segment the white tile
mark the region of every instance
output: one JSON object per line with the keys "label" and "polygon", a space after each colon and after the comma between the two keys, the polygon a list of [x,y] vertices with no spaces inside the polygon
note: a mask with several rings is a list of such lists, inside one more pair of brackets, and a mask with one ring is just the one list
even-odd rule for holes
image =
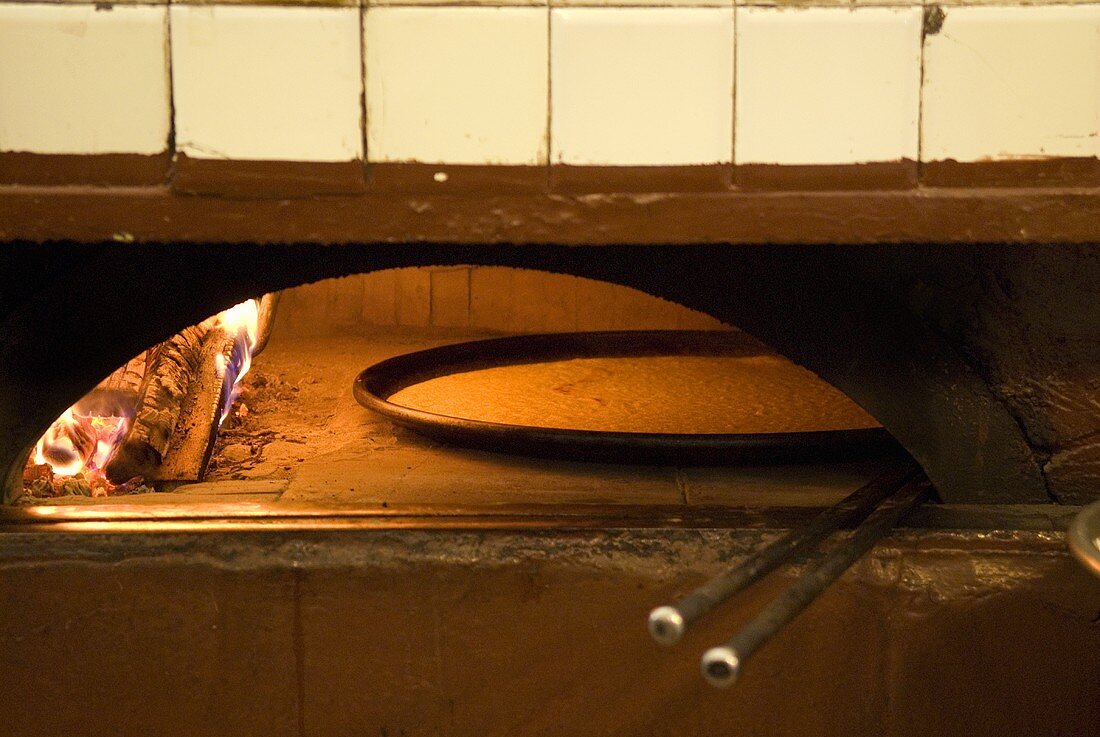
{"label": "white tile", "polygon": [[166,150],[170,121],[166,43],[166,8],[116,6],[110,11],[98,11],[91,5],[4,4],[0,6],[0,150],[65,154],[127,153],[154,154]]}
{"label": "white tile", "polygon": [[551,7],[701,7],[719,7],[726,8],[734,6],[733,0],[549,0]]}
{"label": "white tile", "polygon": [[[858,7],[920,7],[922,3],[911,0],[735,0],[735,6],[740,7],[763,7],[779,9],[816,8],[841,8],[852,9]],[[932,5],[934,0],[926,0],[926,4]],[[956,0],[960,2],[971,2],[975,0]],[[992,1],[1004,1],[1002,0],[988,0]]]}
{"label": "white tile", "polygon": [[[1056,5],[1060,6],[1077,5],[1095,5],[1097,0],[1021,0],[1015,3],[1006,2],[1006,0],[938,0],[934,4],[946,9],[953,6],[1007,6],[1011,5],[1022,6],[1049,6]],[[930,0],[929,5],[933,4]]]}
{"label": "white tile", "polygon": [[802,165],[863,163],[917,159],[920,80],[920,39],[922,16],[920,8],[824,8],[802,9],[739,8],[737,22],[737,77],[735,159],[738,164],[755,163]]}
{"label": "white tile", "polygon": [[[136,6],[166,6],[169,4],[168,0],[111,0],[110,5],[117,7],[119,5]],[[87,0],[47,0],[43,3],[25,3],[27,4],[76,5],[90,6],[96,4]],[[12,0],[12,4],[19,5],[24,4],[21,0]]]}
{"label": "white tile", "polygon": [[365,42],[368,159],[375,162],[409,161],[458,164],[538,164],[546,161],[547,81],[547,9],[530,8],[369,8],[365,14]]}
{"label": "white tile", "polygon": [[728,163],[732,157],[733,9],[701,8],[572,8],[551,10],[551,162],[575,165],[678,165]]}
{"label": "white tile", "polygon": [[948,160],[967,161],[1058,156],[1072,157],[1100,155],[1100,6],[1037,6],[1012,8],[996,7],[948,8],[941,31],[925,38],[922,131],[922,160]]}
{"label": "white tile", "polygon": [[252,160],[345,161],[362,157],[361,108],[361,68],[359,12],[357,8],[296,8],[241,6],[171,6],[172,52],[177,149],[191,157]]}
{"label": "white tile", "polygon": [[388,6],[418,6],[427,7],[431,6],[458,7],[546,7],[548,0],[369,0],[369,2],[364,1],[362,5],[371,7]]}

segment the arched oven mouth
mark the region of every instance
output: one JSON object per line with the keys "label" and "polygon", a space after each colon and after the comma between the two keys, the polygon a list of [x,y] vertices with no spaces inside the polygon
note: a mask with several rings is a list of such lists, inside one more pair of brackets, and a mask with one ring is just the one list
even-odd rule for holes
{"label": "arched oven mouth", "polygon": [[[868,412],[921,464],[946,500],[957,502],[985,500],[1040,502],[1050,499],[1029,440],[1010,410],[954,345],[897,302],[892,290],[898,267],[909,267],[893,247],[820,248],[771,246],[730,248],[673,246],[580,248],[545,246],[504,247],[447,245],[397,246],[184,246],[190,255],[182,260],[177,249],[102,244],[98,246],[59,245],[49,253],[17,248],[7,258],[29,276],[33,297],[4,324],[9,346],[1,373],[12,401],[4,415],[9,498],[19,484],[24,463],[38,438],[61,413],[129,357],[220,308],[227,309],[244,298],[327,277],[433,264],[468,279],[469,270],[520,267],[569,279],[590,278],[631,287],[705,313],[750,333],[847,394]],[[106,284],[112,278],[144,285],[139,291],[100,289],[95,310],[65,311],[66,300],[92,283]],[[126,315],[126,320],[104,319],[99,315]],[[468,308],[469,293],[459,301]]]}
{"label": "arched oven mouth", "polygon": [[[596,517],[651,506],[656,519],[668,519],[677,506],[731,507],[732,499],[696,497],[696,486],[737,485],[741,467],[790,487],[824,484],[824,492],[808,504],[825,506],[904,454],[885,429],[833,388],[740,331],[724,328],[714,319],[630,289],[558,274],[461,265],[436,271],[451,280],[496,273],[507,279],[528,279],[529,289],[584,290],[595,313],[618,301],[623,316],[614,320],[589,317],[589,324],[651,329],[555,332],[463,341],[462,336],[486,329],[465,305],[463,330],[359,325],[346,314],[332,315],[332,300],[351,300],[350,315],[362,313],[358,301],[396,279],[432,278],[430,270],[375,272],[293,289],[280,307],[280,292],[249,299],[189,327],[131,358],[54,421],[25,460],[17,504],[38,509],[13,513],[20,519],[50,518],[140,517],[145,504],[160,517],[212,514],[233,516],[236,502],[245,519],[289,501],[292,517],[313,503],[320,513],[424,506],[472,511],[483,505],[532,510],[540,505],[605,507]],[[554,412],[555,401],[569,400],[575,386],[590,386],[585,421],[617,429],[548,428],[447,416],[389,401],[398,390],[450,374],[465,374],[507,365],[564,367],[569,371],[545,397],[521,375],[509,389]],[[412,469],[433,463],[468,481],[443,505],[439,481]],[[338,448],[323,438],[325,417],[344,416],[344,432],[363,436]],[[646,430],[648,422],[673,414],[682,429],[674,432]],[[496,288],[475,298],[521,302],[527,295]],[[357,476],[346,494],[317,495],[317,488]],[[313,493],[302,493],[297,474],[317,476],[319,465],[335,469],[328,479],[303,482]],[[426,485],[422,493],[386,495],[385,487],[411,482]],[[631,418],[624,429],[621,408],[604,406],[625,389]],[[380,452],[371,433],[380,427],[398,451]],[[438,296],[426,308],[438,323],[449,319]],[[539,496],[538,488],[548,489],[571,477],[574,488]],[[532,474],[542,477],[532,495],[518,492]],[[738,502],[760,506],[748,486]],[[653,313],[650,318],[631,318],[630,310]],[[577,318],[569,316],[558,328],[576,326]],[[709,329],[669,329],[691,323]],[[584,361],[611,362],[595,370]],[[507,326],[523,331],[522,319]]]}

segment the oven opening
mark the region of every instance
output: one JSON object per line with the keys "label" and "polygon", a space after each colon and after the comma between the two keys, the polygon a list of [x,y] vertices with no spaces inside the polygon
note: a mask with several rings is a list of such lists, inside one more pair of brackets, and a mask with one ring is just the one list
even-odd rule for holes
{"label": "oven opening", "polygon": [[[728,507],[829,507],[906,457],[878,422],[842,392],[753,337],[715,318],[625,286],[561,274],[499,266],[404,267],[330,279],[244,300],[135,355],[60,416],[40,438],[26,461],[17,507],[73,513],[87,507],[139,516],[164,509],[279,512],[434,509],[575,508],[590,514],[657,514]],[[386,393],[363,400],[362,374],[386,370]]]}

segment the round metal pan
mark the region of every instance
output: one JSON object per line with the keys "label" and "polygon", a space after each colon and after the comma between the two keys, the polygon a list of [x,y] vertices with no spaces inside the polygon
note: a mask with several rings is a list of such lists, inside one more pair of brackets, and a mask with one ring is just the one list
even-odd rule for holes
{"label": "round metal pan", "polygon": [[588,358],[615,358],[669,356],[757,356],[760,350],[737,333],[724,331],[617,331],[528,335],[466,342],[414,352],[378,362],[360,373],[354,383],[354,396],[361,405],[421,434],[450,444],[489,451],[561,459],[644,465],[720,465],[827,461],[875,456],[899,450],[895,440],[882,428],[801,432],[728,434],[679,434],[546,428],[457,418],[402,406],[387,401],[392,395],[409,386],[446,375],[503,366]]}

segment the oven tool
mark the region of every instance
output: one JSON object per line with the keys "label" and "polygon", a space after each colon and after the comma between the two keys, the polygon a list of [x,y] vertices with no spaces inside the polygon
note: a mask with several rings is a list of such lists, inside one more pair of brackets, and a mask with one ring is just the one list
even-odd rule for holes
{"label": "oven tool", "polygon": [[759,349],[747,346],[744,338],[732,331],[693,331],[653,330],[538,334],[473,341],[413,352],[376,363],[360,373],[354,383],[354,396],[361,405],[421,434],[455,445],[490,451],[560,459],[648,465],[715,465],[831,461],[898,453],[898,445],[883,428],[789,432],[709,434],[627,432],[537,427],[458,418],[406,407],[387,400],[406,387],[446,375],[503,366],[586,358],[611,358],[669,356],[754,356]]}
{"label": "oven tool", "polygon": [[861,521],[883,501],[919,473],[919,467],[910,463],[888,470],[819,515],[809,524],[802,528],[794,530],[736,566],[719,574],[672,605],[656,607],[649,616],[648,625],[650,634],[657,643],[669,646],[679,641],[687,628],[693,623],[735,594],[751,585],[789,559],[806,553],[845,523]]}
{"label": "oven tool", "polygon": [[724,644],[707,650],[700,660],[701,675],[714,687],[728,687],[736,681],[745,662],[767,641],[794,618],[907,515],[930,497],[933,491],[927,479],[923,477],[907,482],[868,516],[851,535],[810,565],[797,581]]}

